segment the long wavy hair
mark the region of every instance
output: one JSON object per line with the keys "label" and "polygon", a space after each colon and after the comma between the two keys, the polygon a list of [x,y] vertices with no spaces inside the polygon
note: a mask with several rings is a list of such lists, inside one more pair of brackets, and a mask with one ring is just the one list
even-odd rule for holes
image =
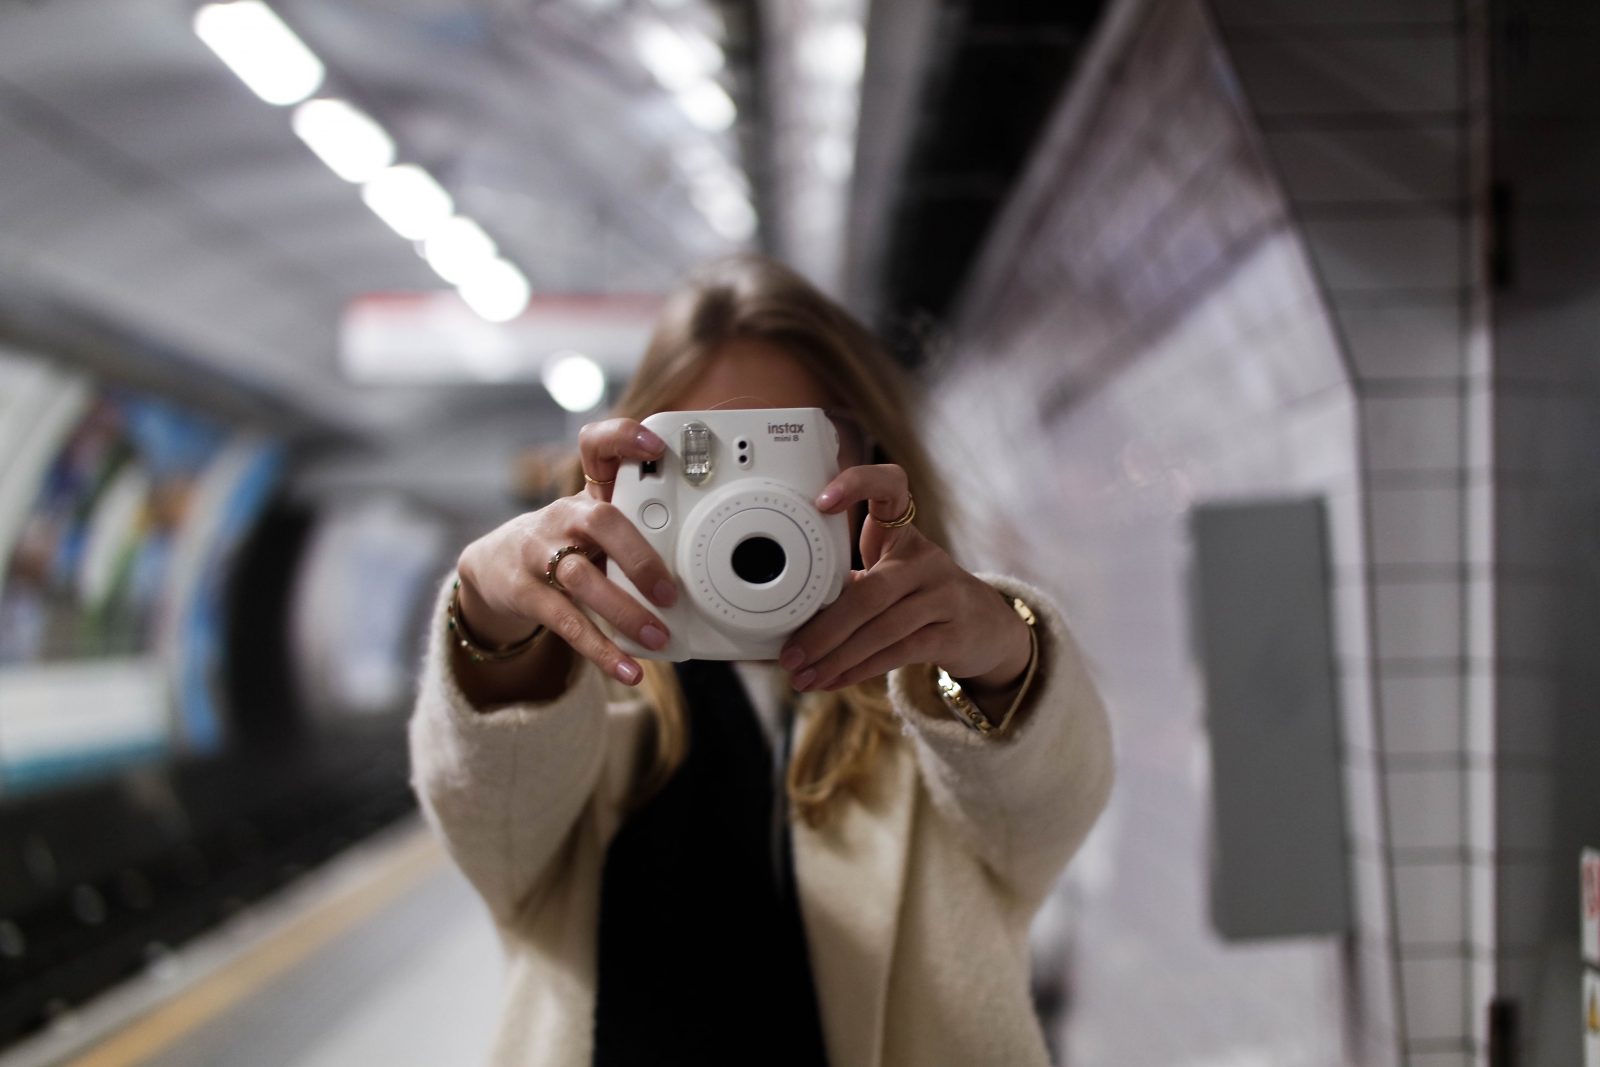
{"label": "long wavy hair", "polygon": [[[947,548],[945,490],[922,444],[911,413],[917,410],[920,396],[870,331],[796,272],[766,257],[741,253],[704,266],[666,300],[643,359],[612,413],[637,420],[670,407],[700,377],[721,345],[736,339],[757,339],[778,347],[802,361],[864,430],[872,443],[870,462],[899,464],[906,472],[917,499],[917,528],[925,537]],[[806,693],[807,711],[816,719],[789,765],[787,781],[791,810],[813,827],[823,824],[832,808],[863,782],[881,750],[897,733],[883,676],[834,692]],[[642,801],[667,781],[685,757],[689,742],[684,695],[670,663],[646,660],[642,684],[655,718],[655,746],[636,796]],[[582,489],[581,469],[570,470],[569,491]]]}

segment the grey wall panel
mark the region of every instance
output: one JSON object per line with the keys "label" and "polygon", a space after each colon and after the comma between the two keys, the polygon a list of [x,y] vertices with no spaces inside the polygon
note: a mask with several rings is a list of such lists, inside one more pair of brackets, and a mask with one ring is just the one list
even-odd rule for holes
{"label": "grey wall panel", "polygon": [[1212,922],[1223,937],[1237,939],[1343,933],[1351,927],[1346,874],[1338,721],[1331,640],[1324,511],[1319,499],[1200,505],[1192,513],[1195,642],[1204,674],[1205,718],[1210,739],[1212,816],[1210,905]]}

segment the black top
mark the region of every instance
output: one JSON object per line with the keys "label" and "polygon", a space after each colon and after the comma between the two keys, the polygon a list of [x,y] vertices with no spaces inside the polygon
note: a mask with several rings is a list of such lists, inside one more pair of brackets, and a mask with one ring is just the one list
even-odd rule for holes
{"label": "black top", "polygon": [[610,843],[601,880],[594,1067],[661,1067],[759,1063],[773,1067],[817,1067],[826,1063],[819,1016],[796,893],[781,774],[788,753],[770,754],[744,688],[728,663],[692,660],[676,666],[688,709],[689,747],[684,762],[665,786],[628,819]]}

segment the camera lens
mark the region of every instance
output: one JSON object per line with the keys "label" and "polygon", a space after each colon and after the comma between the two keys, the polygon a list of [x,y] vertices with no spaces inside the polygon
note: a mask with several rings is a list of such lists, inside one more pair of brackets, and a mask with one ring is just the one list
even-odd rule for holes
{"label": "camera lens", "polygon": [[784,571],[786,559],[782,546],[769,537],[757,535],[747,538],[736,546],[731,557],[732,570],[740,579],[753,585],[765,585],[777,579]]}

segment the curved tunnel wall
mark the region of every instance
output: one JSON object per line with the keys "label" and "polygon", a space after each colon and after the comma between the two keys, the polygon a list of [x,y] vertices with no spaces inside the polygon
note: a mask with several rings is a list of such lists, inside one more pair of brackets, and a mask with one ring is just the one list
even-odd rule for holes
{"label": "curved tunnel wall", "polygon": [[27,1032],[411,808],[401,718],[443,538],[440,520],[408,505],[362,498],[304,504],[288,492],[293,456],[287,444],[204,411],[64,369],[40,354],[0,351],[0,1042]]}

